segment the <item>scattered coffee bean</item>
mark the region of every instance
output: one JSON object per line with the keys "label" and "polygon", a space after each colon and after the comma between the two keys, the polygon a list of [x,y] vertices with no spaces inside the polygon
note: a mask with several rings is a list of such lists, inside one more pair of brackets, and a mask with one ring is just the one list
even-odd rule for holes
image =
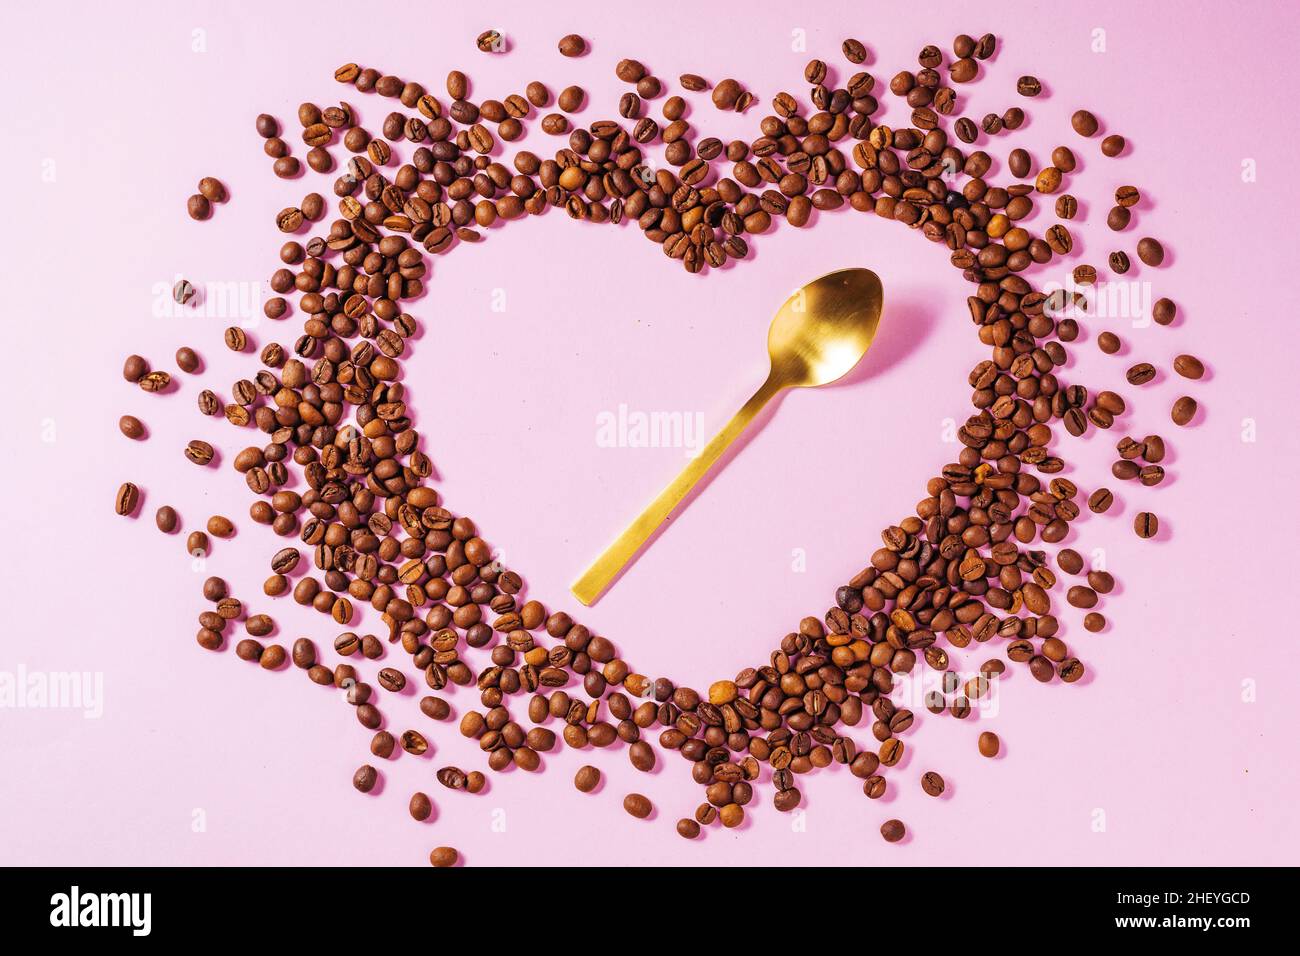
{"label": "scattered coffee bean", "polygon": [[412,818],[421,822],[428,820],[432,813],[432,803],[427,794],[418,791],[411,796],[408,806],[409,812]]}
{"label": "scattered coffee bean", "polygon": [[923,774],[921,780],[922,788],[927,795],[934,796],[939,796],[945,791],[945,782],[942,776],[935,772],[931,771]]}
{"label": "scattered coffee bean", "polygon": [[599,785],[601,778],[601,774],[598,769],[589,765],[580,768],[575,777],[575,787],[580,791],[584,793],[590,793]]}
{"label": "scattered coffee bean", "polygon": [[1000,750],[1000,740],[996,733],[985,731],[980,734],[978,740],[978,748],[981,755],[989,758],[996,757]]}
{"label": "scattered coffee bean", "polygon": [[1180,426],[1187,426],[1196,415],[1198,407],[1196,400],[1188,396],[1181,396],[1174,403],[1171,410],[1171,417],[1174,423]]}
{"label": "scattered coffee bean", "polygon": [[1159,528],[1158,516],[1146,511],[1137,513],[1134,520],[1134,529],[1137,535],[1141,538],[1150,538],[1155,536],[1158,532]]}
{"label": "scattered coffee bean", "polygon": [[456,866],[459,861],[459,852],[452,847],[436,847],[430,854],[430,862],[434,867],[445,868]]}
{"label": "scattered coffee bean", "polygon": [[653,807],[649,799],[639,793],[631,793],[624,797],[623,805],[626,812],[639,819],[645,819],[651,814]]}
{"label": "scattered coffee bean", "polygon": [[1190,354],[1181,354],[1174,359],[1174,369],[1181,376],[1191,379],[1200,379],[1204,373],[1204,365],[1200,360]]}
{"label": "scattered coffee bean", "polygon": [[119,420],[119,428],[122,434],[127,437],[134,440],[139,440],[145,437],[146,431],[145,427],[141,421],[134,416],[128,415],[123,415]]}
{"label": "scattered coffee bean", "polygon": [[157,510],[155,515],[156,525],[159,530],[166,534],[170,534],[174,532],[179,525],[179,517],[175,509],[168,505],[164,505]]}
{"label": "scattered coffee bean", "polygon": [[880,829],[881,834],[885,841],[891,843],[896,843],[903,839],[906,835],[906,828],[902,821],[895,819],[891,819],[883,823]]}
{"label": "scattered coffee bean", "polygon": [[587,49],[586,41],[579,34],[569,34],[560,39],[558,46],[559,51],[563,56],[570,57],[578,57],[583,55]]}

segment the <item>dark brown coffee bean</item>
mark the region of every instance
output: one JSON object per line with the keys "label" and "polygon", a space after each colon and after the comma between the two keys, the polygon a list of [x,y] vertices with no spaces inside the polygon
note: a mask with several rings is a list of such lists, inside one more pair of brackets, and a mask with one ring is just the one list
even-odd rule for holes
{"label": "dark brown coffee bean", "polygon": [[1123,347],[1120,338],[1114,333],[1109,331],[1103,331],[1098,336],[1097,340],[1098,346],[1103,353],[1108,354],[1115,354]]}
{"label": "dark brown coffee bean", "polygon": [[1174,361],[1174,369],[1181,376],[1191,379],[1200,379],[1204,374],[1204,365],[1200,360],[1190,354],[1179,354]]}
{"label": "dark brown coffee bean", "polygon": [[214,458],[214,450],[209,443],[196,439],[189,442],[184,451],[185,457],[195,464],[202,466],[209,464]]}
{"label": "dark brown coffee bean", "polygon": [[886,842],[893,843],[901,841],[906,835],[906,828],[902,821],[895,819],[890,819],[881,825],[880,831],[882,836]]}
{"label": "dark brown coffee bean", "polygon": [[168,373],[160,371],[149,371],[138,380],[138,384],[141,389],[147,392],[154,393],[165,391],[169,386],[171,382],[171,378]]}
{"label": "dark brown coffee bean", "polygon": [[478,50],[485,53],[496,53],[505,52],[506,44],[504,36],[498,30],[488,30],[481,33],[476,40],[476,45]]}
{"label": "dark brown coffee bean", "polygon": [[1175,424],[1182,426],[1188,425],[1196,415],[1198,407],[1196,400],[1188,396],[1181,396],[1174,403],[1171,410],[1171,417]]}
{"label": "dark brown coffee bean", "polygon": [[1163,439],[1157,435],[1151,435],[1144,438],[1142,444],[1142,456],[1148,463],[1157,463],[1163,460],[1165,456],[1165,445]]}
{"label": "dark brown coffee bean", "polygon": [[175,509],[170,506],[164,505],[157,510],[155,518],[158,529],[166,534],[171,534],[176,530],[179,524],[179,518]]}
{"label": "dark brown coffee bean", "polygon": [[941,796],[945,789],[945,782],[942,776],[935,772],[931,771],[923,774],[921,780],[921,784],[922,788],[927,795],[934,796]]}
{"label": "dark brown coffee bean", "polygon": [[353,780],[353,785],[359,792],[368,793],[375,788],[378,778],[378,774],[373,766],[367,764],[361,766],[354,775]]}
{"label": "dark brown coffee bean", "polygon": [[1137,250],[1139,258],[1146,266],[1157,267],[1163,263],[1165,253],[1162,244],[1154,238],[1144,237],[1138,241]]}
{"label": "dark brown coffee bean", "polygon": [[1126,378],[1129,384],[1137,386],[1145,384],[1153,380],[1156,375],[1156,370],[1152,363],[1138,363],[1129,368],[1126,373]]}
{"label": "dark brown coffee bean", "polygon": [[211,206],[208,198],[200,194],[195,193],[188,198],[187,203],[187,211],[190,217],[197,221],[207,220],[211,214]]}
{"label": "dark brown coffee bean", "polygon": [[1177,315],[1177,308],[1174,302],[1167,298],[1160,298],[1153,304],[1152,311],[1153,320],[1158,324],[1164,326],[1171,325]]}
{"label": "dark brown coffee bean", "polygon": [[1140,512],[1135,516],[1134,523],[1134,529],[1137,535],[1141,538],[1150,538],[1155,536],[1158,532],[1159,528],[1159,524],[1157,516],[1149,512]]}
{"label": "dark brown coffee bean", "polygon": [[587,765],[580,768],[576,774],[574,782],[575,786],[580,792],[587,793],[594,791],[601,781],[601,773],[597,768]]}
{"label": "dark brown coffee bean", "polygon": [[996,757],[1000,750],[1000,740],[996,733],[986,731],[981,733],[978,739],[978,748],[981,755],[989,758]]}
{"label": "dark brown coffee bean", "polygon": [[676,825],[676,832],[685,839],[694,839],[698,837],[701,829],[699,823],[693,819],[687,818],[681,818]]}
{"label": "dark brown coffee bean", "polygon": [[639,793],[631,793],[624,797],[623,805],[626,812],[639,819],[644,819],[650,816],[653,806],[649,799]]}
{"label": "dark brown coffee bean", "polygon": [[115,501],[115,512],[121,516],[129,516],[134,513],[138,505],[140,496],[138,487],[130,482],[125,482],[119,487]]}
{"label": "dark brown coffee bean", "polygon": [[1088,502],[1088,506],[1091,512],[1100,514],[1107,511],[1113,502],[1113,496],[1109,489],[1105,488],[1100,488],[1093,492],[1089,497]]}
{"label": "dark brown coffee bean", "polygon": [[440,868],[447,868],[456,866],[459,861],[459,852],[453,848],[444,846],[435,848],[430,854],[430,861],[432,866]]}
{"label": "dark brown coffee bean", "polygon": [[411,817],[417,821],[423,822],[431,816],[433,807],[430,799],[427,794],[418,791],[411,796],[408,806]]}
{"label": "dark brown coffee bean", "polygon": [[1065,548],[1058,552],[1057,559],[1058,566],[1064,571],[1069,574],[1077,574],[1083,569],[1083,561],[1082,557],[1076,550],[1069,548]]}
{"label": "dark brown coffee bean", "polygon": [[568,57],[578,57],[583,55],[587,49],[586,41],[579,34],[570,34],[561,38],[558,44],[558,48],[561,55]]}
{"label": "dark brown coffee bean", "polygon": [[119,428],[122,434],[127,437],[134,440],[139,440],[144,438],[146,434],[146,429],[142,422],[134,416],[128,415],[124,415],[119,420]]}
{"label": "dark brown coffee bean", "polygon": [[1042,88],[1040,80],[1033,76],[1027,75],[1019,78],[1017,82],[1017,92],[1021,95],[1027,97],[1037,97],[1041,92]]}

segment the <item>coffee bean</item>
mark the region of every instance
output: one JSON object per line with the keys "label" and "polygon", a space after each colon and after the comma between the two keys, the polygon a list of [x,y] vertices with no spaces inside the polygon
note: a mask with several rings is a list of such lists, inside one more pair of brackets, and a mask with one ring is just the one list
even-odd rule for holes
{"label": "coffee bean", "polygon": [[1121,231],[1129,225],[1131,215],[1129,211],[1126,207],[1116,205],[1110,209],[1106,221],[1109,228],[1114,231]]}
{"label": "coffee bean", "polygon": [[1166,326],[1171,324],[1176,316],[1177,312],[1177,307],[1169,298],[1160,298],[1153,304],[1152,311],[1153,320],[1159,325]]}
{"label": "coffee bean", "polygon": [[378,674],[378,682],[384,689],[393,693],[399,692],[406,686],[406,679],[404,674],[400,671],[394,668],[382,668]]}
{"label": "coffee bean", "polygon": [[184,451],[185,456],[192,462],[201,466],[207,465],[213,460],[214,450],[209,443],[195,439],[188,443]]}
{"label": "coffee bean", "polygon": [[1126,274],[1130,268],[1130,261],[1126,252],[1118,250],[1111,253],[1108,258],[1108,263],[1111,271],[1118,275]]}
{"label": "coffee bean", "polygon": [[1074,112],[1071,118],[1071,125],[1076,133],[1084,137],[1092,137],[1098,130],[1099,124],[1096,118],[1091,112],[1082,109]]}
{"label": "coffee bean", "polygon": [[225,539],[233,536],[235,529],[233,524],[229,519],[218,515],[209,518],[206,524],[206,530],[212,536]]}
{"label": "coffee bean", "polygon": [[505,51],[505,40],[502,34],[496,30],[487,30],[480,34],[476,40],[476,45],[479,51],[487,53],[497,53]]}
{"label": "coffee bean", "polygon": [[577,34],[570,34],[561,38],[558,45],[559,52],[564,56],[569,57],[575,57],[582,56],[586,51],[587,47],[584,38]]}
{"label": "coffee bean", "polygon": [[927,795],[939,797],[945,790],[945,782],[942,776],[935,772],[931,771],[923,774],[921,780],[921,784],[922,788]]}
{"label": "coffee bean", "polygon": [[211,202],[224,202],[226,199],[226,193],[224,185],[218,180],[212,177],[203,177],[198,184],[198,190],[200,194]]}
{"label": "coffee bean", "polygon": [[453,867],[457,865],[459,861],[459,852],[452,847],[436,847],[430,854],[430,861],[432,866],[442,868]]}
{"label": "coffee bean", "polygon": [[142,422],[134,416],[128,415],[123,415],[119,420],[119,428],[122,434],[127,437],[134,440],[139,440],[144,438],[146,434],[146,429]]}
{"label": "coffee bean", "polygon": [[200,194],[194,194],[189,197],[187,201],[187,211],[190,217],[196,221],[200,221],[208,219],[211,213],[211,206],[208,198]]}
{"label": "coffee bean", "polygon": [[1063,194],[1057,198],[1055,205],[1055,210],[1057,217],[1066,220],[1073,220],[1077,214],[1078,208],[1078,203],[1076,198],[1069,194]]}
{"label": "coffee bean", "polygon": [[170,506],[164,505],[157,510],[155,517],[156,525],[160,531],[166,534],[171,534],[176,530],[179,524],[179,518],[175,509]]}
{"label": "coffee bean", "polygon": [[1196,400],[1188,396],[1181,396],[1174,403],[1171,410],[1171,417],[1175,424],[1182,426],[1188,425],[1196,415],[1198,407]]}
{"label": "coffee bean", "polygon": [[601,773],[597,768],[587,765],[580,768],[577,773],[574,780],[575,786],[580,792],[587,793],[594,791],[601,781]]}
{"label": "coffee bean", "polygon": [[1156,374],[1156,370],[1152,363],[1138,363],[1129,368],[1126,373],[1126,378],[1130,385],[1140,386],[1153,380]]}
{"label": "coffee bean", "polygon": [[133,514],[138,506],[140,495],[138,487],[130,482],[125,482],[120,486],[116,496],[115,505],[115,512],[121,516],[129,516]]}
{"label": "coffee bean", "polygon": [[1083,564],[1082,556],[1076,551],[1070,548],[1065,548],[1058,552],[1057,559],[1058,566],[1064,571],[1069,574],[1077,574],[1082,570]]}
{"label": "coffee bean", "polygon": [[1095,491],[1089,496],[1088,503],[1089,510],[1096,514],[1105,513],[1109,508],[1113,502],[1113,496],[1109,489],[1105,488],[1100,488]]}
{"label": "coffee bean", "polygon": [[1096,633],[1104,630],[1106,622],[1105,618],[1102,614],[1095,612],[1090,612],[1084,616],[1084,628],[1090,632]]}
{"label": "coffee bean", "polygon": [[861,41],[851,38],[843,41],[842,48],[843,55],[851,63],[856,64],[860,64],[864,62],[867,55],[867,51],[865,46]]}
{"label": "coffee bean", "polygon": [[1017,92],[1021,95],[1027,97],[1036,97],[1041,93],[1042,87],[1039,78],[1029,75],[1019,77],[1017,84]]}
{"label": "coffee bean", "polygon": [[411,817],[417,821],[423,822],[431,816],[433,807],[430,799],[427,794],[417,791],[411,797],[408,806]]}
{"label": "coffee bean", "polygon": [[1115,157],[1119,155],[1124,151],[1126,144],[1124,137],[1117,134],[1112,134],[1103,139],[1101,145],[1102,154],[1108,157]]}
{"label": "coffee bean", "polygon": [[426,738],[416,730],[406,730],[401,737],[401,745],[403,750],[410,754],[417,756],[423,755],[428,749],[428,743]]}
{"label": "coffee bean", "polygon": [[1136,205],[1140,202],[1141,196],[1139,191],[1136,187],[1127,185],[1118,187],[1115,192],[1115,202],[1119,207],[1128,208]]}
{"label": "coffee bean", "polygon": [[1137,247],[1138,256],[1143,263],[1152,267],[1159,267],[1163,262],[1165,253],[1162,244],[1158,241],[1149,237],[1145,237],[1139,240]]}
{"label": "coffee bean", "polygon": [[1118,336],[1109,331],[1104,331],[1098,335],[1097,342],[1101,351],[1106,354],[1116,354],[1122,347],[1122,343]]}
{"label": "coffee bean", "polygon": [[649,799],[639,793],[631,793],[624,797],[623,805],[626,812],[639,819],[645,819],[651,814],[653,807]]}
{"label": "coffee bean", "polygon": [[698,837],[701,829],[699,823],[693,819],[687,818],[683,818],[678,821],[676,825],[676,832],[685,839],[694,839]]}
{"label": "coffee bean", "polygon": [[895,819],[890,819],[881,825],[880,831],[882,836],[886,842],[893,843],[901,841],[906,835],[906,828],[902,821]]}
{"label": "coffee bean", "polygon": [[978,748],[981,755],[989,758],[996,757],[1000,750],[1000,739],[994,732],[986,731],[980,734],[978,740]]}
{"label": "coffee bean", "polygon": [[1190,354],[1181,354],[1174,359],[1174,369],[1181,376],[1191,379],[1200,379],[1204,373],[1204,365],[1200,360]]}
{"label": "coffee bean", "polygon": [[1137,513],[1134,520],[1134,529],[1137,535],[1141,538],[1150,538],[1155,536],[1158,532],[1159,528],[1158,516],[1146,511]]}

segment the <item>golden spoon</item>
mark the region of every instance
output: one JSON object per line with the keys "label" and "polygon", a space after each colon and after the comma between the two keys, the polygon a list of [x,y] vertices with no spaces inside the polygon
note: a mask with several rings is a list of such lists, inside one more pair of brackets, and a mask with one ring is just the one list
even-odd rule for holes
{"label": "golden spoon", "polygon": [[832,272],[801,287],[782,305],[769,326],[768,345],[771,367],[768,378],[724,428],[572,586],[572,592],[585,605],[591,605],[681,503],[697,483],[773,397],[788,387],[819,387],[840,379],[857,365],[874,340],[881,314],[883,297],[880,279],[870,270],[858,268]]}

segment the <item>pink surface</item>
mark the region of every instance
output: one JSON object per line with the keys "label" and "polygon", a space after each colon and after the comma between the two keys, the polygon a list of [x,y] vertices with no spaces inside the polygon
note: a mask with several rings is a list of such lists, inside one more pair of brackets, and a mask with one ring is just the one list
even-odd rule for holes
{"label": "pink surface", "polygon": [[[1297,862],[1295,716],[1286,636],[1296,521],[1283,491],[1300,460],[1293,415],[1295,319],[1277,285],[1295,272],[1288,192],[1299,142],[1286,96],[1298,80],[1294,50],[1300,15],[1286,3],[1000,4],[972,19],[969,4],[928,3],[923,25],[883,8],[832,2],[720,28],[721,10],[630,18],[608,6],[553,22],[532,3],[467,15],[427,4],[387,4],[368,36],[354,4],[312,5],[137,3],[123,16],[96,4],[27,4],[10,12],[5,61],[15,87],[6,116],[8,313],[6,627],[0,673],[87,672],[102,679],[102,716],[66,707],[1,709],[0,863],[424,864],[433,845],[457,845],[468,863],[1179,864]],[[1087,321],[1068,378],[1131,397],[1126,426],[1064,444],[1080,487],[1116,486],[1116,509],[1078,522],[1067,543],[1117,575],[1105,633],[1090,636],[1067,609],[1064,636],[1090,669],[1083,684],[1042,686],[1015,668],[991,713],[965,722],[919,714],[885,801],[869,802],[843,767],[807,779],[802,813],[778,815],[764,785],[746,827],[686,844],[671,829],[702,797],[674,754],[650,777],[633,772],[623,751],[548,754],[542,775],[498,774],[478,797],[440,789],[435,767],[484,763],[452,723],[431,731],[432,755],[381,762],[382,790],[363,798],[349,784],[370,740],[348,706],[294,672],[269,673],[193,643],[203,574],[222,574],[253,609],[274,615],[284,645],[305,634],[327,648],[337,630],[318,614],[260,594],[277,538],[247,519],[248,491],[229,467],[199,471],[180,455],[187,439],[207,438],[232,458],[241,436],[193,407],[204,386],[223,394],[251,368],[220,345],[225,317],[155,315],[157,296],[181,273],[197,282],[259,282],[278,265],[273,214],[329,180],[276,181],[252,125],[261,110],[282,118],[297,156],[296,104],[346,96],[373,131],[391,106],[333,83],[333,68],[352,59],[438,88],[448,68],[469,71],[478,96],[504,96],[533,79],[588,88],[585,122],[613,114],[616,60],[635,55],[666,80],[686,71],[741,77],[758,99],[748,117],[722,116],[697,95],[690,116],[709,135],[750,137],[777,90],[807,97],[801,68],[815,54],[845,75],[840,40],[862,37],[879,84],[958,30],[1000,35],[997,61],[960,98],[973,118],[1016,104],[1015,77],[1036,72],[1047,86],[1022,133],[994,141],[994,156],[1022,144],[1042,163],[1060,142],[1074,147],[1083,168],[1070,179],[1090,222],[1076,232],[1083,262],[1156,234],[1170,251],[1165,268],[1131,274],[1181,305],[1174,328]],[[851,385],[792,395],[600,605],[579,615],[643,672],[698,686],[760,661],[802,615],[819,615],[956,450],[947,421],[969,414],[967,370],[985,356],[964,309],[967,286],[938,249],[898,225],[846,212],[757,239],[752,262],[702,278],[688,276],[634,229],[576,225],[554,211],[434,262],[430,293],[412,309],[425,327],[405,372],[448,506],[469,515],[548,607],[579,612],[566,586],[684,462],[682,449],[600,447],[597,417],[619,411],[702,413],[707,438],[764,377],[764,329],[776,305],[799,283],[837,266],[871,265],[886,284],[887,314],[863,375]],[[1107,472],[1115,439],[1159,430],[1170,438],[1169,478],[1160,489],[1120,488]],[[122,356],[137,350],[165,369],[182,343],[200,350],[207,370],[166,396],[148,396],[120,380]],[[1201,355],[1211,372],[1197,385],[1166,375],[1137,394],[1122,378],[1131,361],[1167,364],[1181,351]],[[1068,129],[1069,112],[1085,104],[1132,143],[1123,160],[1107,160]],[[184,554],[184,534],[218,511],[236,519],[241,533],[196,570]],[[221,177],[232,196],[205,224],[186,219],[183,203],[201,175]],[[1128,182],[1148,197],[1120,239],[1102,222],[1112,189]],[[146,491],[140,519],[117,519],[108,503],[126,478]],[[1184,390],[1203,401],[1194,429],[1175,430],[1166,409]],[[473,37],[491,25],[506,31],[515,48],[503,58],[477,53]],[[411,700],[383,705],[391,729],[430,728]],[[627,817],[620,796],[637,788],[659,806],[651,824]],[[571,776],[586,761],[608,774],[598,795],[578,795]],[[1152,543],[1133,536],[1132,514],[1149,506],[1167,529]],[[588,57],[563,61],[554,42],[572,29],[591,39]],[[129,411],[148,423],[149,441],[132,444],[117,433],[116,417]],[[160,504],[177,506],[185,531],[169,539],[152,528]],[[293,341],[293,317],[251,329],[253,342]],[[412,822],[405,801],[418,788],[434,797],[434,819]],[[885,846],[876,828],[896,815],[912,830],[904,846]],[[1101,356],[1091,339],[1108,326],[1128,343],[1122,357]],[[975,738],[992,727],[1005,741],[1000,760],[979,758]],[[944,799],[924,797],[917,779],[932,768],[950,781]],[[899,101],[883,95],[885,123],[906,123]],[[478,700],[464,689],[451,696],[457,717]],[[541,152],[551,143],[537,129],[521,144]],[[807,30],[807,53],[790,50],[794,30]]]}

